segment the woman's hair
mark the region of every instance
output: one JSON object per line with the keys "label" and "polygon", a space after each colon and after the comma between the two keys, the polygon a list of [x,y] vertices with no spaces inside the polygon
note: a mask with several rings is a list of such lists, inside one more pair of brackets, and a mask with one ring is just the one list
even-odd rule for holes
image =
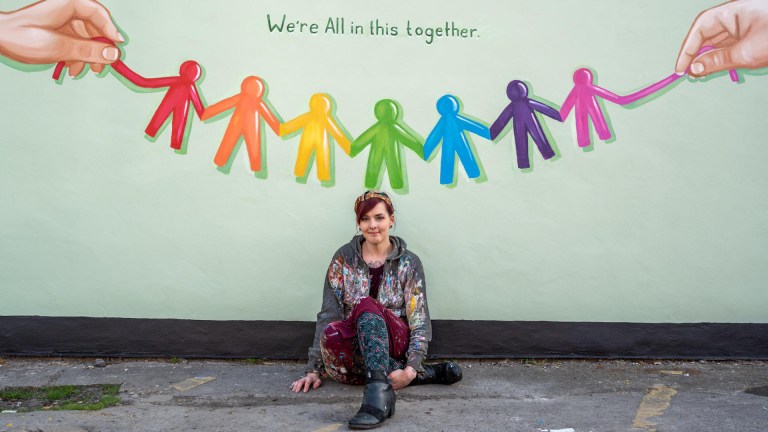
{"label": "woman's hair", "polygon": [[379,203],[384,203],[387,211],[390,216],[394,214],[394,208],[390,199],[386,193],[372,190],[369,190],[357,198],[355,202],[354,208],[357,223],[360,223],[362,217],[372,209]]}

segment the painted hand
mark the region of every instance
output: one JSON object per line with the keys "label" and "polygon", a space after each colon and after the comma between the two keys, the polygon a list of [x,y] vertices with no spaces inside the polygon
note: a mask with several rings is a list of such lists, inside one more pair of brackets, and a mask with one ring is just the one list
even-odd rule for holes
{"label": "painted hand", "polygon": [[95,0],[44,0],[12,12],[0,13],[0,54],[18,62],[29,64],[45,64],[63,61],[69,68],[69,74],[76,77],[88,62],[94,72],[100,72],[105,64],[110,64],[119,58],[119,50],[110,44],[90,40],[98,36],[105,37],[117,43],[124,41],[113,22],[107,9]]}
{"label": "painted hand", "polygon": [[290,389],[294,392],[299,393],[303,391],[305,393],[312,389],[316,389],[322,385],[322,381],[317,373],[308,373],[307,375],[292,383]]}
{"label": "painted hand", "polygon": [[[729,69],[745,68],[752,69],[768,66],[768,0],[737,0],[704,11],[696,18],[681,48],[675,69],[677,74],[685,74],[690,67],[689,74],[698,77]],[[700,48],[711,45],[716,49],[699,54]]]}
{"label": "painted hand", "polygon": [[405,369],[399,369],[394,371],[390,373],[388,377],[391,383],[394,390],[398,390],[403,388],[409,385],[412,380],[416,378],[416,372],[414,368],[407,365]]}

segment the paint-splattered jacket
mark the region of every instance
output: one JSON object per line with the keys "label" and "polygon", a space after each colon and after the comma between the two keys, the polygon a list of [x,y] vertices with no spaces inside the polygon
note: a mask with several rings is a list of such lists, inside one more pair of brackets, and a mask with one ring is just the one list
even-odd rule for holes
{"label": "paint-splattered jacket", "polygon": [[[424,370],[422,364],[426,356],[432,332],[426,297],[426,287],[422,265],[418,256],[406,249],[406,242],[399,237],[389,236],[393,246],[393,250],[386,260],[377,300],[396,315],[405,318],[410,328],[410,339],[407,354],[407,364],[413,367],[420,375]],[[316,331],[313,345],[309,350],[308,368],[322,370],[323,362],[320,351],[320,338],[325,327],[332,322],[346,319],[359,300],[369,295],[369,268],[362,256],[362,247],[363,237],[358,235],[336,252],[327,271],[324,287],[322,308],[317,317]]]}

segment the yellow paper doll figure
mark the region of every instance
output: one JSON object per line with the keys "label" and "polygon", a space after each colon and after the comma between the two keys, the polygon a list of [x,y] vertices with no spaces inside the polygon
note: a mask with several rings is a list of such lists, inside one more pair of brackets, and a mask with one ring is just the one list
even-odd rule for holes
{"label": "yellow paper doll figure", "polygon": [[321,182],[331,181],[331,151],[328,137],[328,133],[349,156],[351,145],[350,138],[346,136],[332,114],[333,103],[329,95],[318,93],[311,97],[309,103],[310,111],[280,125],[280,135],[284,136],[303,129],[300,140],[294,173],[296,177],[302,177],[307,173],[307,169],[311,156],[315,152],[317,176]]}
{"label": "yellow paper doll figure", "polygon": [[258,173],[262,169],[261,158],[261,149],[260,118],[263,118],[266,123],[275,133],[279,135],[279,123],[277,119],[263,100],[265,85],[259,77],[249,76],[242,81],[240,93],[216,103],[207,107],[202,117],[204,121],[234,107],[234,111],[219,148],[214,159],[214,163],[221,168],[227,164],[240,137],[243,136],[248,154],[251,170]]}

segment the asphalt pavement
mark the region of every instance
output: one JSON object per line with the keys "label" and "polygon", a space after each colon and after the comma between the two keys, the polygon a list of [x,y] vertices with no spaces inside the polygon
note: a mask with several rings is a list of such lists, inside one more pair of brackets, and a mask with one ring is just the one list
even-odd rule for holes
{"label": "asphalt pavement", "polygon": [[[485,431],[584,432],[623,431],[768,432],[768,361],[727,361],[537,360],[502,360],[458,360],[464,371],[464,380],[451,386],[431,385],[403,389],[397,392],[396,415],[377,430],[388,431]],[[70,432],[93,431],[294,431],[330,432],[347,430],[346,421],[359,409],[363,387],[342,385],[326,379],[320,388],[301,395],[290,392],[289,384],[303,373],[304,362],[264,361],[174,360],[81,359],[1,358],[0,363],[0,388],[12,386],[34,386],[121,383],[121,405],[97,411],[44,411],[0,413],[0,431]]]}

